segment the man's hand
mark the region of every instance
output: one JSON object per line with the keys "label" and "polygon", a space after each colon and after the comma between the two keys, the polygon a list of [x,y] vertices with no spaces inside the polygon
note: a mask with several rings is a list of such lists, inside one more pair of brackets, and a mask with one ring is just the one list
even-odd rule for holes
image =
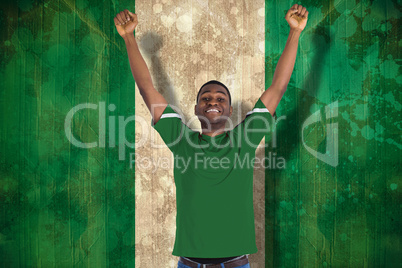
{"label": "man's hand", "polygon": [[291,29],[293,29],[301,31],[305,28],[307,21],[308,16],[308,12],[305,7],[302,6],[297,4],[294,4],[288,11],[285,17]]}
{"label": "man's hand", "polygon": [[124,35],[133,33],[134,30],[138,23],[137,16],[136,14],[130,12],[129,10],[125,9],[126,10],[122,11],[115,16],[117,17],[114,17],[114,22],[117,30],[120,35],[120,36],[124,37]]}
{"label": "man's hand", "polygon": [[117,31],[123,38],[126,45],[130,66],[134,79],[143,98],[145,103],[150,111],[155,124],[159,120],[164,110],[168,104],[164,97],[154,88],[151,76],[147,66],[140,52],[133,32],[138,23],[137,15],[130,12],[130,11],[126,9],[115,16],[114,21]]}
{"label": "man's hand", "polygon": [[300,5],[294,4],[288,11],[285,17],[289,24],[291,29],[283,52],[277,64],[271,85],[261,96],[261,100],[272,115],[274,115],[277,107],[285,92],[294,68],[299,38],[301,33],[305,27],[307,22],[308,11]]}

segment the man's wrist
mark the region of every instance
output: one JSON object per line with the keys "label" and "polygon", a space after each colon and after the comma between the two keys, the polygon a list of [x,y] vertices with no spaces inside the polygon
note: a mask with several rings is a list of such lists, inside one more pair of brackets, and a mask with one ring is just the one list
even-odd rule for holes
{"label": "man's wrist", "polygon": [[126,41],[130,40],[131,39],[135,39],[134,34],[135,33],[127,33],[123,35],[122,38]]}
{"label": "man's wrist", "polygon": [[303,30],[302,30],[298,28],[290,28],[290,33],[300,34],[298,35],[300,35]]}

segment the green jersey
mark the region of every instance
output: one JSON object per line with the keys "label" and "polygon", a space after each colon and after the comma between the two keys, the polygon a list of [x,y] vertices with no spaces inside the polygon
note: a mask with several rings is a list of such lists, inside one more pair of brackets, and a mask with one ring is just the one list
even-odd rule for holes
{"label": "green jersey", "polygon": [[252,111],[248,113],[243,121],[231,130],[219,135],[211,137],[192,130],[183,123],[179,114],[168,105],[165,109],[159,121],[155,124],[151,123],[161,136],[163,140],[172,152],[174,156],[174,180],[176,188],[176,202],[177,206],[175,243],[172,255],[190,257],[211,258],[228,257],[256,253],[257,249],[255,238],[254,211],[253,206],[253,173],[256,148],[269,129],[269,121],[273,117],[259,98]]}

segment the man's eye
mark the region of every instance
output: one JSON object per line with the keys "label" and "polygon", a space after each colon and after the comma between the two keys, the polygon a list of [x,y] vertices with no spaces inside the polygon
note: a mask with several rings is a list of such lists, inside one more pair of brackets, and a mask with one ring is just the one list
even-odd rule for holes
{"label": "man's eye", "polygon": [[220,101],[224,101],[226,99],[220,98],[217,99]]}
{"label": "man's eye", "polygon": [[208,101],[210,99],[205,97],[204,96],[203,100]]}

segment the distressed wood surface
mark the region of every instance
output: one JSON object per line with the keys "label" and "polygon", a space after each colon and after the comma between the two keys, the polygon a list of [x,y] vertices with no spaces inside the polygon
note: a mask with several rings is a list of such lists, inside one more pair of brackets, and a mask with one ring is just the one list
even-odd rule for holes
{"label": "distressed wood surface", "polygon": [[[113,17],[122,9],[137,10],[140,22],[137,33],[157,87],[171,103],[183,111],[186,121],[191,119],[196,93],[203,82],[216,78],[227,84],[233,95],[234,121],[239,122],[261,93],[271,82],[274,69],[286,42],[288,26],[283,16],[293,2],[281,1],[228,1],[135,1],[4,1],[0,10],[0,54],[0,267],[175,267],[178,259],[171,255],[175,229],[175,191],[171,167],[159,168],[154,172],[133,165],[133,157],[172,158],[167,148],[149,148],[152,136],[159,145],[164,146],[158,135],[150,126],[150,117],[134,85],[127,58],[124,42],[114,29]],[[309,22],[301,37],[295,68],[286,93],[277,110],[278,117],[287,116],[277,123],[275,147],[270,134],[265,138],[270,148],[258,151],[257,155],[286,160],[286,168],[271,167],[255,170],[254,191],[258,254],[250,256],[252,267],[399,267],[401,247],[401,132],[400,17],[401,3],[391,0],[378,1],[340,0],[326,1],[310,0],[302,3],[309,11]],[[337,162],[325,163],[321,155],[333,157],[326,147],[330,143],[339,145]],[[70,111],[91,103],[74,114],[68,135],[64,124]],[[96,143],[94,148],[81,148],[72,142],[71,136],[84,143]],[[148,133],[147,143],[135,151],[133,142],[141,143],[142,133]],[[337,113],[326,107],[336,104]],[[195,119],[189,126],[199,127]],[[138,114],[136,125],[132,115]]]}

